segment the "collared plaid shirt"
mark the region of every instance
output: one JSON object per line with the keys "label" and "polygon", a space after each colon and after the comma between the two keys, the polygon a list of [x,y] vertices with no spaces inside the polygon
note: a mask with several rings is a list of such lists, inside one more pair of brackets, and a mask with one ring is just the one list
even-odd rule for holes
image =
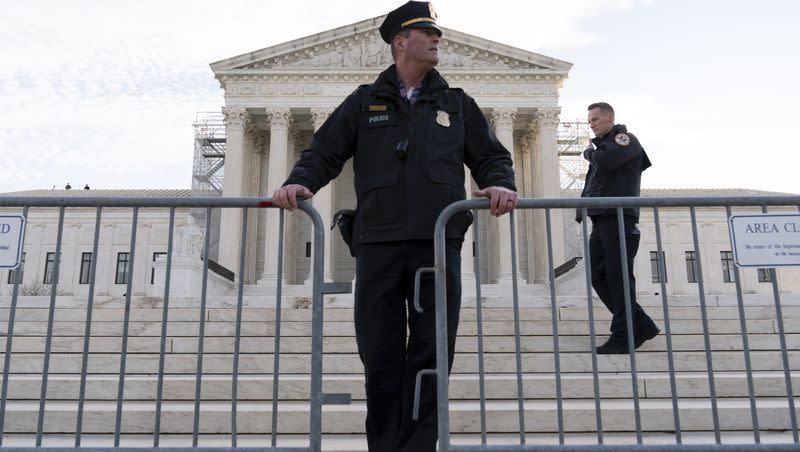
{"label": "collared plaid shirt", "polygon": [[400,90],[400,95],[405,98],[409,101],[409,103],[413,105],[416,101],[422,88],[422,83],[420,83],[416,86],[412,88],[410,93],[406,91],[402,79],[398,78]]}

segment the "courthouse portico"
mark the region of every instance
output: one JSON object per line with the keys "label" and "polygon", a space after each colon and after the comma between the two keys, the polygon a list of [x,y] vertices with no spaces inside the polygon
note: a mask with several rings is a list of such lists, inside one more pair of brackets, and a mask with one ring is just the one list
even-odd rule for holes
{"label": "courthouse portico", "polygon": [[[224,196],[269,196],[281,184],[313,134],[336,108],[358,85],[371,83],[392,61],[388,46],[381,40],[378,28],[384,17],[379,17],[213,63],[211,67],[225,92],[223,112],[227,131]],[[438,68],[452,86],[460,87],[474,97],[492,123],[498,138],[513,154],[519,193],[525,197],[560,197],[557,133],[560,109],[558,102],[559,92],[572,64],[449,29],[443,29]],[[242,277],[249,284],[274,285],[277,279],[278,210],[268,209],[248,218],[249,241]],[[530,283],[545,282],[547,262],[544,215],[527,212],[517,215],[519,278]],[[510,283],[513,278],[510,255],[509,216],[498,220],[482,220],[479,224],[484,243],[489,244],[481,264],[481,280],[486,283]],[[286,256],[295,256],[285,262],[284,275],[288,284],[301,284],[308,280],[310,227],[302,215],[287,215]],[[314,196],[313,203],[327,225],[336,209],[355,207],[352,164],[348,162],[341,176]],[[219,259],[221,264],[239,274],[239,242],[243,224],[240,211],[222,212]],[[324,279],[343,281],[353,279],[353,262],[337,233],[326,240]],[[560,216],[552,217],[555,265],[565,261],[563,226]],[[466,279],[473,278],[471,231],[465,242],[462,269]],[[467,170],[467,194],[475,188]]]}

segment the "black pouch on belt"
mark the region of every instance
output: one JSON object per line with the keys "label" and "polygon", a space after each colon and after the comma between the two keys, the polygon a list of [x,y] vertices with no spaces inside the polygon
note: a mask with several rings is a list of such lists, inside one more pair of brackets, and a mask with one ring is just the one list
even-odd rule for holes
{"label": "black pouch on belt", "polygon": [[348,246],[351,256],[356,257],[356,250],[353,241],[353,228],[355,216],[355,210],[349,209],[342,209],[334,214],[331,226],[331,231],[337,225],[344,241]]}

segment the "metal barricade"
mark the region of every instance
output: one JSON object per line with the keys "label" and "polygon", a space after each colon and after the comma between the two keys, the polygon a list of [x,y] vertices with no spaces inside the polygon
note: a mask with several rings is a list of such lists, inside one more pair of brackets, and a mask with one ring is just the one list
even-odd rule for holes
{"label": "metal barricade", "polygon": [[[536,417],[535,400],[526,399],[520,329],[520,306],[516,275],[511,286],[513,317],[518,442],[506,430],[493,445],[487,427],[487,408],[484,333],[483,320],[487,309],[482,306],[480,259],[482,246],[478,227],[474,227],[474,245],[477,337],[480,444],[474,444],[473,437],[451,437],[451,431],[463,431],[464,419],[452,430],[448,370],[444,232],[447,221],[458,212],[475,209],[476,226],[479,212],[489,207],[489,200],[472,200],[453,203],[444,210],[436,223],[435,240],[436,338],[437,359],[436,372],[439,445],[439,451],[529,450],[534,451],[632,451],[709,451],[800,450],[791,360],[798,378],[796,355],[789,356],[780,291],[775,269],[766,270],[771,281],[774,310],[774,327],[778,337],[781,371],[774,371],[773,380],[783,379],[783,395],[770,397],[761,395],[754,387],[754,371],[748,339],[746,311],[738,266],[733,269],[739,332],[730,336],[741,341],[747,390],[741,397],[748,404],[734,409],[748,426],[733,428],[741,434],[733,441],[722,441],[726,427],[720,423],[719,403],[715,383],[725,372],[714,369],[709,316],[703,279],[702,252],[698,235],[697,208],[713,207],[725,210],[726,218],[730,217],[734,207],[758,208],[766,214],[769,206],[790,207],[794,212],[800,205],[800,196],[761,196],[755,197],[532,199],[521,199],[517,209],[536,209],[543,211],[547,231],[549,304],[552,323],[552,354],[555,383],[555,424],[554,437],[541,438],[532,419]],[[551,214],[559,209],[574,209],[585,219],[589,208],[614,208],[616,212],[623,270],[627,265],[625,232],[623,225],[623,208],[641,208],[642,212],[652,209],[658,256],[664,256],[659,212],[667,208],[679,208],[690,214],[691,246],[697,266],[697,293],[703,342],[702,355],[696,354],[696,361],[704,361],[707,397],[691,396],[693,400],[682,399],[678,393],[673,345],[674,325],[670,325],[670,302],[668,298],[665,265],[659,261],[657,268],[663,314],[669,393],[671,404],[671,425],[665,428],[664,416],[656,423],[657,436],[645,437],[640,406],[640,391],[644,390],[638,371],[633,335],[628,335],[628,354],[617,364],[628,369],[615,373],[630,376],[630,403],[624,401],[625,413],[632,413],[633,427],[628,437],[609,441],[603,430],[615,421],[604,422],[603,412],[619,401],[603,400],[600,385],[603,363],[598,357],[589,258],[589,235],[586,220],[581,225],[588,306],[589,348],[581,359],[591,358],[592,400],[585,400],[581,410],[572,410],[573,417],[594,417],[594,429],[585,428],[581,437],[568,438],[570,431],[564,423],[575,419],[565,418],[562,362],[564,354],[560,352],[559,319],[552,237]],[[766,416],[785,433],[778,438],[762,439],[763,424],[759,425],[759,413],[767,407]],[[515,220],[512,212],[510,224],[512,271],[517,275],[517,260]],[[706,423],[710,414],[710,427],[704,435],[692,437],[685,432]],[[631,300],[629,291],[625,290],[627,331],[632,331]],[[742,441],[741,436],[752,430],[752,441]],[[701,406],[686,417],[687,408]],[[469,430],[479,423],[470,417]],[[628,275],[624,270],[624,287],[628,287]],[[527,441],[535,432],[537,444]]]}
{"label": "metal barricade", "polygon": [[[211,208],[240,209],[242,222],[239,244],[239,270],[245,267],[248,219],[254,209],[274,207],[268,198],[185,198],[7,197],[0,199],[0,207],[19,209],[25,218],[38,208],[58,208],[58,227],[47,313],[45,341],[35,425],[8,411],[9,383],[26,373],[35,378],[38,372],[33,369],[14,369],[14,344],[20,285],[19,274],[13,271],[13,286],[8,314],[0,405],[0,446],[9,450],[48,446],[60,449],[140,447],[147,442],[146,437],[152,434],[152,449],[161,448],[165,377],[165,361],[170,310],[170,287],[173,258],[176,209],[202,208],[207,212],[202,256],[208,256]],[[152,432],[136,430],[133,442],[124,438],[123,417],[137,413],[126,412],[126,383],[131,321],[132,277],[128,277],[125,295],[118,369],[109,366],[89,368],[90,349],[93,345],[93,315],[96,311],[95,283],[102,216],[110,208],[132,210],[129,262],[130,269],[134,269],[140,209],[169,209],[169,227],[158,353],[155,399],[144,399],[154,403]],[[84,319],[72,319],[84,323],[82,352],[80,356],[79,395],[76,401],[48,400],[48,383],[51,375],[56,307],[64,234],[65,211],[76,208],[95,208],[93,251],[88,278],[89,288]],[[296,447],[277,446],[281,352],[282,269],[284,212],[281,208],[278,235],[278,266],[275,303],[273,362],[263,386],[272,386],[272,393],[261,397],[272,402],[271,411],[264,410],[263,416],[271,418],[271,426],[265,422],[261,431],[269,436],[270,447],[259,447],[259,450],[290,451],[319,451],[321,447],[321,405],[349,403],[350,394],[323,394],[322,389],[322,358],[323,294],[348,292],[349,286],[323,282],[324,229],[322,219],[309,203],[300,202],[299,207],[313,222],[313,283],[311,287],[311,326],[308,436],[307,445]],[[231,370],[221,375],[230,377],[230,408],[205,413],[202,391],[205,376],[203,365],[212,359],[204,355],[210,258],[203,258],[201,290],[196,335],[192,332],[183,333],[190,338],[197,337],[195,370],[178,371],[188,375],[194,372],[194,395],[192,403],[172,400],[173,420],[182,416],[181,425],[191,425],[191,431],[180,433],[183,440],[169,443],[170,450],[193,449],[200,445],[209,450],[237,448],[237,428],[240,346],[242,337],[244,280],[240,274],[235,283],[236,297],[234,333]],[[93,413],[91,419],[87,419],[87,408],[93,401],[86,399],[87,377],[98,372],[118,378],[112,440],[109,432],[102,435],[103,441],[93,440],[88,448],[83,440],[87,425],[100,422],[105,415],[102,411]],[[218,432],[230,436],[230,447],[209,447],[199,440],[202,433],[217,433],[201,426],[201,416],[230,415],[230,430]],[[45,423],[52,404],[56,411],[66,412],[77,421],[71,427],[66,421],[46,428]],[[26,434],[11,445],[2,443],[9,433],[7,426],[12,418],[16,425],[31,426]],[[152,378],[141,374],[133,378]],[[36,400],[31,393],[26,400]]]}

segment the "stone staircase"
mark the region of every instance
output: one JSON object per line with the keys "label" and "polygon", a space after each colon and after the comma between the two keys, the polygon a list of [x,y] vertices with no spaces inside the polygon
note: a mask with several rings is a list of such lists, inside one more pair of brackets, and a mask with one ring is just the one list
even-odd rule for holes
{"label": "stone staircase", "polygon": [[[324,326],[323,392],[352,394],[353,404],[324,406],[322,427],[325,450],[367,450],[363,436],[365,409],[362,368],[356,350],[351,308],[327,308]],[[239,363],[237,423],[240,445],[267,445],[271,426],[275,309],[249,307],[243,310]],[[151,445],[154,426],[162,312],[160,304],[140,299],[131,307],[122,422],[123,445]],[[22,303],[16,312],[3,445],[32,445],[38,417],[48,310]],[[555,368],[550,307],[520,308],[525,426],[529,443],[554,444],[558,437]],[[166,445],[191,445],[200,312],[185,302],[168,313],[161,430]],[[55,310],[44,432],[46,445],[71,445],[75,433],[86,310],[78,303]],[[107,445],[114,433],[124,311],[119,303],[106,303],[94,310],[83,429],[87,443]],[[594,443],[596,422],[587,307],[558,307],[558,321],[564,428],[569,443]],[[714,440],[700,311],[695,305],[670,307],[676,383],[681,426],[686,442]],[[752,443],[753,437],[738,309],[732,306],[713,306],[708,309],[717,403],[723,438]],[[512,309],[507,307],[484,308],[486,416],[490,444],[519,443],[519,422]],[[231,391],[236,309],[215,307],[206,311],[200,426],[201,445],[230,445]],[[309,413],[311,311],[307,309],[282,310],[278,425],[279,445],[292,446],[307,444]],[[790,443],[790,416],[773,306],[750,306],[745,309],[760,430],[766,438]],[[480,443],[480,425],[476,309],[464,307],[451,383],[450,422],[454,442]],[[637,375],[642,427],[647,442],[674,442],[671,390],[664,334],[637,350]],[[607,443],[631,443],[635,430],[629,357],[625,356],[598,356],[602,425]],[[788,304],[783,311],[795,396],[800,391],[800,306]],[[0,351],[5,351],[9,311],[7,302],[0,306]],[[608,312],[594,310],[599,344],[609,329]],[[646,307],[664,331],[660,306]]]}

